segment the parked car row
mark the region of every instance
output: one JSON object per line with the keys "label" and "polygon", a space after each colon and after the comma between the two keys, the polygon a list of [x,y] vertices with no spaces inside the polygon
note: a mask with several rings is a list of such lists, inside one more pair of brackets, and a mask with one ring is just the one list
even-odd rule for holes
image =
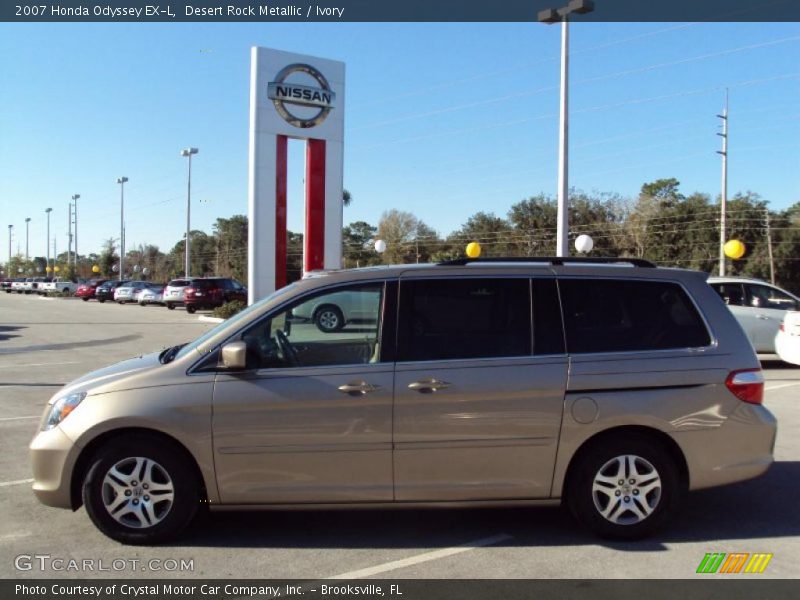
{"label": "parked car row", "polygon": [[3,279],[0,283],[0,288],[7,293],[15,292],[21,294],[28,294],[35,293],[40,295],[57,292],[68,293],[74,293],[79,285],[72,280],[61,278],[39,277],[29,277],[27,278],[13,278]]}
{"label": "parked car row", "polygon": [[188,313],[193,313],[197,310],[215,308],[233,300],[247,301],[247,289],[239,282],[231,278],[215,277],[205,278],[184,278],[174,279],[166,284],[132,280],[94,280],[78,287],[75,295],[86,301],[94,299],[101,303],[112,301],[122,304],[129,303],[137,303],[142,306],[153,305],[162,305],[171,310],[178,306],[185,306]]}

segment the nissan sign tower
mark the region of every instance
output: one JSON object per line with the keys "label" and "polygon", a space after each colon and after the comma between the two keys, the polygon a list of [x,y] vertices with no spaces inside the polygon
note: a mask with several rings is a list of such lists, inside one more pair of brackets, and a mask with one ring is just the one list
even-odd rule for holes
{"label": "nissan sign tower", "polygon": [[341,268],[341,250],[343,173],[344,63],[254,46],[251,51],[251,66],[248,199],[249,209],[248,280],[249,304],[286,285],[287,243],[287,147],[289,138],[306,140],[304,271]]}

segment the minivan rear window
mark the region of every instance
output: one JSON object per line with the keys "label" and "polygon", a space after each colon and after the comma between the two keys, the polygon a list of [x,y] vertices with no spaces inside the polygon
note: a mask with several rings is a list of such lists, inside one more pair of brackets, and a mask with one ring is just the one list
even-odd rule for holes
{"label": "minivan rear window", "polygon": [[710,334],[695,307],[680,286],[669,282],[599,279],[561,279],[559,283],[562,300],[568,353],[590,353],[659,350],[708,346],[711,342]]}

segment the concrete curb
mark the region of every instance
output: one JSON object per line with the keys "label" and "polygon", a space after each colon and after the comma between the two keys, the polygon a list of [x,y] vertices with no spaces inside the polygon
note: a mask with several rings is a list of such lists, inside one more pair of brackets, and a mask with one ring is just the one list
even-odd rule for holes
{"label": "concrete curb", "polygon": [[207,315],[201,315],[197,317],[199,321],[213,323],[222,323],[225,319],[206,316]]}

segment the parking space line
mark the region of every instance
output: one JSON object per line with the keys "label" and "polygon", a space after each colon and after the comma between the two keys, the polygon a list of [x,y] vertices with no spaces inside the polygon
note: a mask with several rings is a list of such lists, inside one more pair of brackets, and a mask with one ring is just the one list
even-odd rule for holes
{"label": "parking space line", "polygon": [[330,577],[330,579],[356,579],[363,578],[389,571],[447,557],[512,539],[513,536],[506,534],[499,534],[494,536],[469,542],[462,545],[429,552],[367,568],[351,571]]}
{"label": "parking space line", "polygon": [[23,480],[17,480],[4,482],[0,482],[0,487],[5,487],[24,484],[33,483],[35,479],[25,479]]}
{"label": "parking space line", "polygon": [[783,384],[772,386],[764,387],[765,391],[769,391],[774,390],[800,385],[800,381],[797,382],[784,384]]}
{"label": "parking space line", "polygon": [[38,363],[19,364],[13,365],[0,365],[0,369],[5,368],[23,368],[32,367],[49,366],[62,365],[79,364],[79,361],[71,361],[67,362],[60,362]]}
{"label": "parking space line", "polygon": [[10,417],[0,418],[0,421],[27,420],[28,419],[37,419],[41,418],[41,415],[37,415],[33,416],[28,416]]}

